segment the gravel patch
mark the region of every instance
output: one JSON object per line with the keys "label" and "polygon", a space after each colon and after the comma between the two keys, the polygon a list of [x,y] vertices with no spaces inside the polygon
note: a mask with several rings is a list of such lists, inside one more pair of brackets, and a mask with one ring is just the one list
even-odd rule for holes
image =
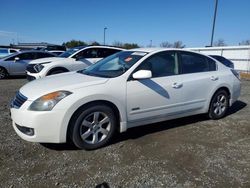
{"label": "gravel patch", "polygon": [[65,188],[78,187],[119,187],[239,187],[250,187],[250,124],[249,120],[250,110],[250,81],[242,80],[242,94],[239,100],[231,108],[227,117],[217,121],[210,120],[202,115],[195,116],[153,124],[141,127],[133,128],[124,133],[117,135],[113,142],[109,146],[93,151],[89,151],[79,150],[72,146],[67,144],[47,144],[31,143],[24,141],[16,135],[12,127],[9,115],[9,102],[19,88],[26,83],[26,79],[9,79],[0,81],[0,181],[1,187],[61,187]]}

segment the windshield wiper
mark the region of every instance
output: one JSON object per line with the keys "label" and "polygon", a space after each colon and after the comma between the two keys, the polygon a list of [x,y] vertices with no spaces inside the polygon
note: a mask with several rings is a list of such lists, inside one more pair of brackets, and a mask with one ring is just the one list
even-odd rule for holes
{"label": "windshield wiper", "polygon": [[86,69],[82,69],[84,70],[76,71],[79,73],[91,76],[93,76],[102,77],[99,75],[91,72],[83,71]]}

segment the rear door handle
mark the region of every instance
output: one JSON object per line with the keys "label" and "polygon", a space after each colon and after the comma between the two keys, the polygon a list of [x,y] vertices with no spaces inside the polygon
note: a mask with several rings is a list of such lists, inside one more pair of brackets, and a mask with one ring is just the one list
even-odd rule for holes
{"label": "rear door handle", "polygon": [[176,83],[176,82],[172,84],[172,87],[177,89],[182,87],[184,85],[181,83]]}
{"label": "rear door handle", "polygon": [[213,81],[215,81],[219,79],[217,76],[212,76],[209,78]]}

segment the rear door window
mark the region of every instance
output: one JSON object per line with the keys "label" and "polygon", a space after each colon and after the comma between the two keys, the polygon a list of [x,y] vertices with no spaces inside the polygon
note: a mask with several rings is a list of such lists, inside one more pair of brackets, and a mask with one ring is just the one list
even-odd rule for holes
{"label": "rear door window", "polygon": [[34,60],[36,57],[36,53],[32,52],[28,53],[23,53],[16,56],[19,57],[20,60]]}
{"label": "rear door window", "polygon": [[99,48],[91,48],[89,49],[85,49],[79,52],[75,55],[74,56],[73,58],[79,59],[92,58],[98,58],[98,52],[99,54],[98,49]]}
{"label": "rear door window", "polygon": [[36,58],[36,54],[33,52],[26,52],[28,53],[23,53],[15,55],[5,60],[6,61],[14,61],[15,58],[18,57],[20,61],[21,60],[34,60]]}
{"label": "rear door window", "polygon": [[16,53],[18,51],[14,50],[10,50],[10,53]]}
{"label": "rear door window", "polygon": [[47,53],[38,52],[37,54],[36,52],[36,59],[50,57],[55,57],[55,55]]}
{"label": "rear door window", "polygon": [[100,48],[98,52],[98,58],[104,58],[114,54],[121,51],[122,50],[112,49],[104,48]]}
{"label": "rear door window", "polygon": [[217,66],[215,61],[210,58],[207,58],[206,56],[209,66],[209,71],[216,71],[217,70]]}
{"label": "rear door window", "polygon": [[197,54],[190,52],[179,52],[180,56],[181,64],[181,72],[184,74],[192,73],[196,73],[203,72],[212,71],[216,69],[216,65],[214,61],[211,59],[199,54]]}

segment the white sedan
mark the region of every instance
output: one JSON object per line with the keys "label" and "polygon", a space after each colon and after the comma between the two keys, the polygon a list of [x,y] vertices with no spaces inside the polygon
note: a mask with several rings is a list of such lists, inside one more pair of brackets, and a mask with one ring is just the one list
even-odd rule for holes
{"label": "white sedan", "polygon": [[64,143],[70,140],[79,148],[88,149],[95,149],[106,145],[117,131],[123,132],[132,127],[198,114],[207,113],[211,119],[218,119],[225,116],[229,107],[236,101],[240,94],[241,84],[236,72],[210,57],[189,51],[173,49],[132,49],[134,50],[123,51],[108,57],[82,71],[60,74],[33,81],[22,87],[11,103],[11,115],[13,122],[13,126],[18,135],[25,140],[33,142]]}
{"label": "white sedan", "polygon": [[50,75],[62,73],[64,72],[75,71],[83,69],[92,64],[108,56],[121,51],[125,49],[120,48],[108,46],[80,46],[82,47],[78,47],[72,48],[58,56],[59,57],[48,58],[44,58],[37,60],[31,61],[27,67],[26,74],[27,72],[27,79],[31,81],[32,80],[41,78]]}

